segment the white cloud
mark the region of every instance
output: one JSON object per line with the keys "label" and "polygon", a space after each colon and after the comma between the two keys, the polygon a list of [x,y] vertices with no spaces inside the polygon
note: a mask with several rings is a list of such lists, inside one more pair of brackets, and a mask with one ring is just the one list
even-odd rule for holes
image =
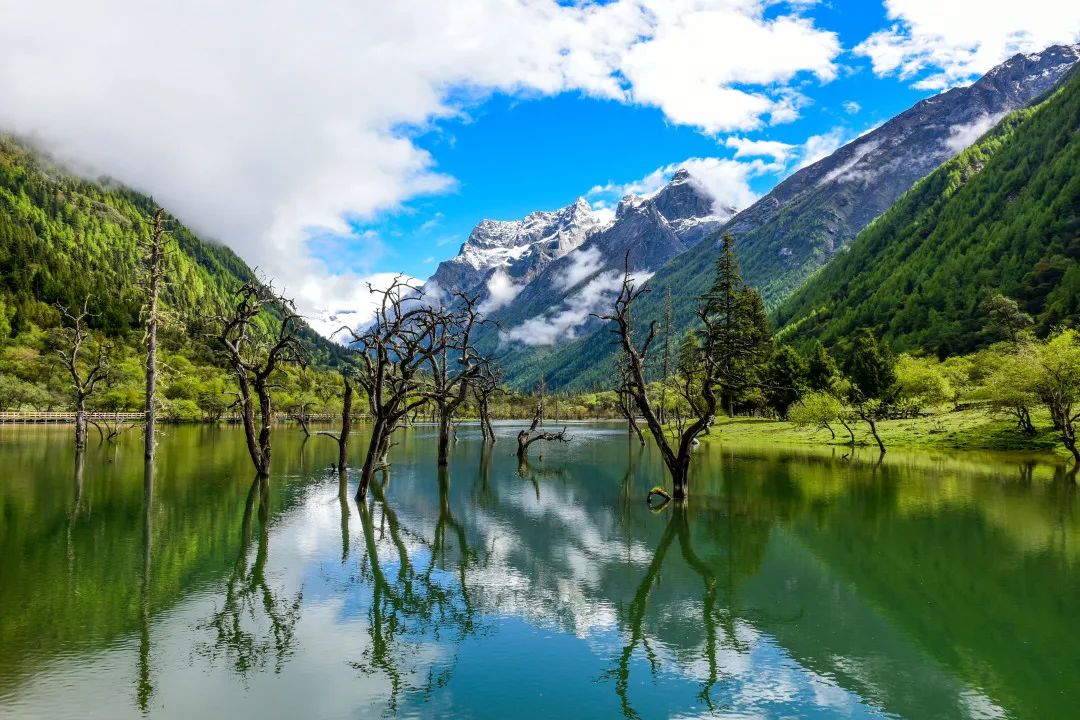
{"label": "white cloud", "polygon": [[[618,198],[628,195],[648,197],[654,194],[667,184],[678,169],[685,168],[699,187],[714,198],[714,213],[727,214],[727,207],[745,208],[758,199],[758,194],[751,189],[749,182],[753,176],[783,171],[783,165],[779,163],[767,163],[756,159],[749,162],[718,158],[690,158],[683,161],[658,168],[641,179],[621,184],[611,182],[593,187],[588,193],[589,197],[601,196]],[[764,146],[773,144],[759,140]],[[778,152],[779,148],[772,148]]]}
{"label": "white cloud", "polygon": [[[551,345],[561,341],[574,339],[579,329],[589,321],[592,314],[603,314],[613,310],[613,302],[622,284],[623,270],[611,270],[599,274],[587,283],[581,290],[564,301],[560,310],[550,315],[542,315],[531,318],[521,325],[509,330],[506,336],[509,340],[532,346]],[[646,281],[652,273],[640,273],[631,277],[638,286]]]}
{"label": "white cloud", "polygon": [[719,214],[727,214],[727,209],[732,207],[742,209],[748,207],[760,197],[749,187],[749,179],[754,176],[779,171],[782,166],[777,164],[769,164],[758,160],[743,162],[717,158],[691,158],[678,165],[688,170],[691,176],[714,200],[714,213]]}
{"label": "white cloud", "polygon": [[996,125],[1007,113],[1002,113],[995,115],[985,115],[976,119],[969,124],[952,126],[949,131],[950,137],[944,141],[946,146],[953,155],[958,154],[972,145],[983,135]]}
{"label": "white cloud", "polygon": [[427,263],[431,263],[435,260],[434,256],[429,256],[422,262]]}
{"label": "white cloud", "polygon": [[352,284],[372,266],[360,257],[351,265],[313,257],[305,242],[312,235],[352,238],[354,227],[419,195],[445,192],[455,186],[411,136],[497,92],[528,96],[578,91],[589,96],[659,107],[673,123],[690,124],[708,132],[757,127],[768,114],[783,113],[792,95],[783,86],[802,72],[830,81],[839,47],[835,34],[820,30],[791,7],[765,16],[768,0],[631,0],[561,3],[551,0],[417,0],[289,3],[282,0],[230,0],[193,6],[183,2],[41,0],[5,3],[0,32],[0,127],[32,137],[65,160],[75,161],[146,191],[201,233],[224,240],[249,261],[297,289],[301,307],[316,307],[325,293],[307,294],[313,279],[336,273]]}
{"label": "white cloud", "polygon": [[903,79],[910,79],[929,69],[933,73],[913,84],[920,89],[941,89],[965,82],[984,73],[1015,53],[1037,51],[1054,44],[1075,43],[1080,36],[1080,4],[1058,0],[1032,0],[1022,3],[1002,0],[884,0],[888,18],[895,23],[891,27],[876,32],[855,48],[855,53],[869,57],[875,73],[880,76],[897,74]]}
{"label": "white cloud", "polygon": [[615,220],[615,211],[607,201],[601,200],[591,202],[592,212],[601,225],[609,225]]}
{"label": "white cloud", "polygon": [[426,232],[438,226],[444,217],[443,212],[436,212],[432,217],[419,226],[419,231]]}
{"label": "white cloud", "polygon": [[[369,276],[339,275],[323,278],[316,282],[312,280],[313,286],[303,288],[313,300],[311,309],[305,311],[305,316],[314,330],[329,337],[344,326],[354,329],[361,329],[374,317],[382,298],[381,291],[388,287],[398,277],[403,282],[419,287],[422,282],[412,277],[395,273],[379,273]],[[343,343],[351,339],[349,332],[336,334],[334,339]],[[369,291],[368,282],[375,292]]]}
{"label": "white cloud", "polygon": [[880,140],[869,140],[856,147],[852,148],[850,155],[843,164],[835,168],[824,176],[819,184],[830,182],[838,179],[846,182],[858,180],[867,181],[875,177],[874,169],[870,167],[857,168],[861,161],[876,150],[881,144]]}
{"label": "white cloud", "polygon": [[669,182],[676,168],[674,165],[659,168],[640,179],[625,183],[619,183],[609,182],[604,185],[596,185],[588,191],[587,196],[592,197],[599,195],[607,195],[620,198],[630,195],[648,197],[654,194]]}
{"label": "white cloud", "polygon": [[525,286],[524,284],[515,284],[506,272],[502,269],[498,269],[492,274],[487,283],[488,296],[480,306],[479,311],[486,314],[502,308],[514,300]]}
{"label": "white cloud", "polygon": [[843,128],[837,127],[826,133],[809,137],[806,142],[801,146],[800,159],[796,169],[802,169],[832,154],[845,143],[846,132]]}
{"label": "white cloud", "polygon": [[843,103],[843,107],[846,113],[854,115],[859,113],[862,109],[861,105],[857,102],[853,101],[848,101]]}
{"label": "white cloud", "polygon": [[724,143],[725,147],[736,149],[735,158],[750,157],[770,157],[779,162],[784,162],[790,155],[796,146],[777,141],[763,140],[751,140],[741,137],[733,136],[726,138]]}
{"label": "white cloud", "polygon": [[603,264],[603,259],[601,251],[594,247],[576,249],[566,257],[570,264],[554,276],[553,280],[556,287],[562,290],[570,289],[602,268]]}
{"label": "white cloud", "polygon": [[673,122],[699,127],[707,133],[759,127],[763,116],[775,113],[773,123],[791,120],[792,98],[749,91],[735,85],[767,86],[772,83],[789,81],[798,71],[809,71],[825,82],[837,76],[834,60],[841,50],[836,34],[815,28],[810,20],[792,15],[765,20],[762,14],[767,3],[747,0],[722,0],[714,2],[644,2],[657,19],[656,29],[650,39],[632,45],[625,54],[620,66],[631,87],[631,94],[636,102],[660,107]]}

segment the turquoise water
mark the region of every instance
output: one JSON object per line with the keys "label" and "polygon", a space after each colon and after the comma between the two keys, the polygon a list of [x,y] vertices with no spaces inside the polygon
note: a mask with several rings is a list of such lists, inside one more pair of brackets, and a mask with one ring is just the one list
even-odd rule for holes
{"label": "turquoise water", "polygon": [[[537,446],[527,468],[513,458],[512,423],[494,447],[481,445],[479,431],[464,426],[447,471],[437,470],[434,429],[418,428],[402,433],[390,474],[362,507],[353,501],[357,477],[328,472],[337,445],[286,427],[275,431],[275,474],[264,484],[254,479],[240,432],[231,428],[167,427],[154,473],[148,477],[135,434],[75,457],[68,428],[3,428],[0,443],[0,717],[358,718],[375,717],[897,717],[918,718],[1073,717],[1080,701],[1078,518],[1073,491],[1054,479],[1057,468],[1031,459],[949,454],[845,457],[845,451],[705,447],[698,454],[689,503],[652,511],[643,496],[664,477],[656,451],[636,445],[619,426],[577,425],[570,445]],[[356,459],[365,446],[362,433],[353,444]]]}

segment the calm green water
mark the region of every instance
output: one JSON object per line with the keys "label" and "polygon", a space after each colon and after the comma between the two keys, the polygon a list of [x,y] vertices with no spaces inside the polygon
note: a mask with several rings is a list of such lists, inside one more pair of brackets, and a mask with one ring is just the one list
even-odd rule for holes
{"label": "calm green water", "polygon": [[275,474],[266,485],[254,482],[240,432],[227,428],[167,428],[152,481],[145,476],[139,438],[133,434],[111,448],[91,448],[77,464],[67,428],[3,428],[0,432],[0,717],[360,718],[373,717],[763,717],[1076,718],[1080,704],[1080,524],[1073,492],[1052,481],[1054,468],[1019,460],[952,455],[842,458],[843,452],[763,451],[716,446],[700,452],[689,505],[650,512],[642,498],[663,476],[655,451],[632,445],[619,427],[581,426],[572,445],[542,447],[528,468],[518,470],[508,427],[493,451],[483,449],[478,432],[464,428],[447,473],[437,472],[433,430],[421,428],[403,434],[388,483],[364,508],[353,503],[354,475],[343,489],[327,468],[336,455],[334,442],[282,428],[275,435]]}

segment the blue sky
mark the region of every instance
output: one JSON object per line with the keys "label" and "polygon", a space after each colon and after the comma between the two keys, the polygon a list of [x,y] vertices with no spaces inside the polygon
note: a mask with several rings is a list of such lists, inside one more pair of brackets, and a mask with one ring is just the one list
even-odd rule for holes
{"label": "blue sky", "polygon": [[[456,179],[455,187],[445,192],[412,200],[356,224],[357,230],[370,232],[356,259],[359,272],[401,272],[418,277],[428,277],[440,261],[453,257],[475,224],[483,218],[506,220],[522,218],[531,211],[558,209],[584,195],[593,201],[619,194],[587,194],[597,185],[633,183],[662,167],[674,167],[687,158],[735,158],[735,149],[723,146],[728,137],[778,141],[798,147],[814,136],[830,136],[846,142],[938,91],[912,88],[913,80],[933,73],[931,68],[913,78],[879,77],[871,70],[871,59],[846,52],[837,59],[842,68],[836,79],[824,83],[804,73],[792,82],[807,99],[797,120],[750,131],[711,134],[694,127],[672,123],[659,108],[635,106],[573,92],[550,97],[522,98],[499,94],[466,110],[468,117],[440,122],[414,137],[415,144],[430,153],[438,169]],[[802,11],[814,24],[836,32],[843,47],[851,49],[888,24],[884,6],[876,2],[835,0]],[[780,170],[748,177],[750,188],[760,197],[799,165],[797,155]],[[790,8],[778,3],[768,14],[774,15]]]}
{"label": "blue sky", "polygon": [[1080,4],[1074,0],[576,0],[218,0],[213,3],[40,0],[13,4],[0,26],[0,129],[24,135],[81,170],[110,176],[151,195],[205,238],[219,240],[285,287],[309,316],[371,303],[366,284],[375,274],[401,271],[424,278],[453,254],[479,219],[517,219],[534,210],[557,209],[584,195],[600,210],[628,189],[649,191],[683,162],[721,202],[745,207],[791,171],[933,93],[970,81],[1018,51],[1028,52],[1080,39]]}

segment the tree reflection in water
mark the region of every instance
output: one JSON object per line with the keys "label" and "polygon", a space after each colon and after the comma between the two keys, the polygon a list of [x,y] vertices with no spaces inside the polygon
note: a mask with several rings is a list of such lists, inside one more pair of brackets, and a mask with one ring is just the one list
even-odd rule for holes
{"label": "tree reflection in water", "polygon": [[[240,551],[227,585],[222,605],[204,625],[215,634],[213,642],[202,645],[200,649],[212,663],[223,656],[235,672],[245,678],[262,670],[273,658],[275,672],[280,672],[284,664],[295,650],[295,627],[301,612],[302,590],[292,597],[286,597],[270,588],[265,572],[269,549],[269,481],[265,476],[255,478],[248,495],[242,523]],[[248,563],[254,507],[258,503],[259,539],[254,563],[249,570]]]}
{"label": "tree reflection in water", "polygon": [[663,665],[660,656],[651,645],[650,638],[644,627],[650,596],[661,581],[662,570],[672,545],[677,539],[683,561],[703,583],[701,625],[704,632],[704,653],[707,669],[698,697],[712,713],[718,710],[713,698],[714,687],[727,675],[718,657],[718,649],[727,648],[741,654],[749,652],[750,648],[739,636],[735,611],[737,590],[740,582],[756,573],[760,566],[771,522],[738,517],[739,529],[732,526],[736,519],[729,497],[720,510],[710,509],[703,512],[712,516],[705,527],[714,533],[721,525],[728,528],[726,538],[710,537],[717,549],[722,550],[724,555],[710,557],[707,563],[695,550],[691,527],[689,503],[674,500],[654,509],[655,514],[668,513],[668,522],[645,574],[625,612],[620,613],[627,641],[611,670],[605,672],[602,679],[614,679],[623,715],[628,718],[640,718],[629,699],[631,661],[639,645],[655,677]]}
{"label": "tree reflection in water", "polygon": [[148,712],[149,702],[153,695],[154,689],[151,674],[150,658],[151,646],[150,628],[151,606],[152,534],[154,483],[154,461],[150,459],[145,462],[144,475],[143,556],[143,564],[140,588],[140,638],[137,689],[136,693],[138,706],[144,714]]}
{"label": "tree reflection in water", "polygon": [[[469,570],[485,567],[479,553],[470,549],[464,526],[454,517],[449,498],[450,477],[446,467],[439,469],[439,512],[432,539],[405,526],[386,498],[389,476],[384,470],[381,481],[372,481],[372,503],[357,502],[365,543],[365,551],[360,561],[360,579],[371,584],[373,596],[367,619],[371,642],[359,661],[350,664],[364,674],[385,676],[390,684],[389,710],[395,713],[405,693],[416,693],[428,700],[435,689],[446,686],[456,663],[456,656],[438,670],[431,666],[423,683],[415,684],[410,679],[417,671],[426,636],[441,645],[457,645],[480,630],[477,610],[469,593]],[[387,561],[380,557],[379,547],[389,539],[396,562],[396,572],[383,568]],[[448,579],[443,572],[455,564],[457,571],[456,582]]]}

